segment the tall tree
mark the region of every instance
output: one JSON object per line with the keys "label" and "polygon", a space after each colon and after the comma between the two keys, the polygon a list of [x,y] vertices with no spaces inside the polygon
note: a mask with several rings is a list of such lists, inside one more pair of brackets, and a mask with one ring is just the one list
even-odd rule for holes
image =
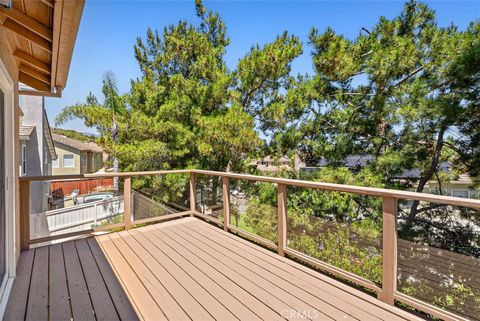
{"label": "tall tree", "polygon": [[[99,103],[96,97],[91,92],[87,97],[85,103],[68,106],[62,109],[62,111],[56,116],[55,121],[56,126],[64,124],[73,119],[82,119],[87,127],[94,127],[101,135],[108,150],[111,154],[113,161],[113,172],[118,173],[118,159],[115,150],[115,145],[118,139],[118,120],[126,116],[127,112],[127,108],[125,102],[125,97],[119,95],[114,74],[111,72],[105,72],[103,79],[102,92],[105,97],[103,103]],[[118,193],[119,188],[118,183],[118,177],[114,177],[114,192]]]}
{"label": "tall tree", "polygon": [[[289,106],[290,113],[303,120],[298,123],[294,122],[275,139],[288,147],[301,150],[307,163],[315,163],[321,156],[340,164],[348,154],[370,154],[376,156],[371,165],[387,186],[404,188],[414,186],[417,192],[422,192],[430,180],[448,180],[461,171],[468,171],[474,176],[478,176],[478,147],[474,139],[479,130],[478,122],[470,120],[472,113],[478,112],[475,98],[478,93],[478,69],[475,52],[480,40],[479,22],[473,23],[464,31],[460,31],[453,25],[443,28],[437,25],[434,12],[425,5],[410,0],[405,6],[401,14],[391,20],[381,17],[378,23],[370,30],[363,28],[356,39],[350,40],[329,28],[322,33],[314,28],[310,35],[315,76],[302,79],[289,94],[293,101],[300,102],[302,106]],[[414,202],[406,219],[407,225],[411,225],[419,210],[419,202]],[[454,164],[450,176],[442,172],[442,161]],[[400,187],[398,177],[406,178]],[[419,176],[404,176],[418,171]]]}
{"label": "tall tree", "polygon": [[255,45],[251,49],[238,63],[236,76],[238,81],[238,102],[243,108],[247,112],[255,118],[260,130],[268,134],[272,134],[277,130],[285,126],[284,118],[285,114],[285,96],[290,87],[293,80],[291,76],[291,65],[294,59],[302,53],[302,45],[299,39],[295,35],[290,35],[285,31],[282,35],[278,36],[274,41],[263,46]]}

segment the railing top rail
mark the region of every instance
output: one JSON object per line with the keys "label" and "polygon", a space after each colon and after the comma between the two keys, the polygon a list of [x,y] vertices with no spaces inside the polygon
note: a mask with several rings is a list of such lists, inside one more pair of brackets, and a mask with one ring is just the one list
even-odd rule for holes
{"label": "railing top rail", "polygon": [[56,181],[78,179],[78,180],[93,179],[109,178],[118,177],[129,177],[148,176],[157,175],[190,173],[192,171],[187,169],[181,170],[170,170],[150,171],[130,172],[108,173],[98,173],[74,175],[61,175],[39,176],[29,176],[19,177],[20,181],[44,181],[49,180]]}
{"label": "railing top rail", "polygon": [[178,174],[190,173],[232,178],[263,182],[282,184],[290,186],[313,188],[331,191],[351,193],[363,195],[382,197],[390,197],[399,199],[414,200],[451,205],[480,209],[480,200],[439,195],[406,191],[378,188],[359,186],[338,184],[292,179],[244,174],[203,170],[186,169],[182,170],[171,170],[151,171],[133,172],[105,173],[77,175],[46,176],[32,177],[21,177],[19,181],[37,181],[54,180],[77,179],[90,179],[120,177],[133,177],[153,175]]}
{"label": "railing top rail", "polygon": [[292,186],[314,188],[325,190],[358,194],[363,195],[382,197],[390,197],[400,199],[424,201],[428,202],[474,208],[480,209],[480,200],[431,194],[389,189],[339,184],[292,179],[244,174],[211,171],[205,170],[192,170],[190,171],[196,174],[200,174],[225,177],[273,183],[282,184]]}

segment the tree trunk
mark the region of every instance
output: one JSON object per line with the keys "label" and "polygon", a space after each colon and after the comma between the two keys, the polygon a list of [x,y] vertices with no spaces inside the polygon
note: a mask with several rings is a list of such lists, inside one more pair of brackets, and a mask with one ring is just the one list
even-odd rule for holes
{"label": "tree trunk", "polygon": [[[425,186],[435,174],[437,172],[438,168],[437,168],[443,147],[444,141],[444,136],[446,129],[442,127],[439,131],[435,148],[434,154],[429,168],[425,175],[420,178],[416,191],[418,193],[422,193]],[[406,225],[407,229],[411,228],[416,216],[418,212],[418,207],[420,203],[418,200],[415,200],[412,205],[409,215],[406,221]]]}
{"label": "tree trunk", "polygon": [[[118,128],[115,116],[115,114],[114,113],[112,121],[111,138],[114,145],[117,141],[118,132]],[[118,159],[115,154],[115,150],[113,156],[113,172],[114,174],[118,173],[119,169]],[[118,194],[119,190],[119,179],[117,176],[113,178],[113,190],[114,194]]]}
{"label": "tree trunk", "polygon": [[[119,190],[119,179],[116,175],[113,179],[113,188],[114,194],[118,194]],[[113,157],[113,173],[118,173],[118,159],[115,157]]]}

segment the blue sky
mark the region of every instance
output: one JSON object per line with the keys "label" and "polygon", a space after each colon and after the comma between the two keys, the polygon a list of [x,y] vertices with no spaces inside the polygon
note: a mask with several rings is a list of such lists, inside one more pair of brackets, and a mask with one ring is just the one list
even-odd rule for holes
{"label": "blue sky", "polygon": [[[135,78],[139,75],[139,70],[133,54],[133,47],[137,36],[144,37],[147,27],[162,30],[164,26],[176,23],[180,20],[198,23],[195,13],[194,0],[186,1],[109,1],[87,0],[82,19],[73,56],[67,85],[61,98],[46,98],[46,108],[52,127],[54,118],[64,106],[83,101],[90,90],[101,99],[101,77],[108,69],[115,73],[120,91],[127,92],[130,86],[130,79]],[[369,28],[375,24],[380,16],[391,18],[399,14],[404,4],[404,1],[204,1],[205,7],[219,13],[226,24],[231,43],[227,49],[226,60],[229,67],[233,69],[240,58],[245,55],[253,44],[263,44],[271,41],[279,34],[286,30],[300,38],[304,45],[304,54],[293,63],[293,73],[312,72],[308,35],[311,28],[316,27],[321,31],[330,26],[337,32],[351,38],[357,37],[361,27]],[[472,21],[480,18],[480,1],[426,1],[428,5],[436,11],[438,24],[443,27],[452,23],[463,29]],[[95,132],[84,126],[81,121],[72,121],[61,127],[87,132]]]}

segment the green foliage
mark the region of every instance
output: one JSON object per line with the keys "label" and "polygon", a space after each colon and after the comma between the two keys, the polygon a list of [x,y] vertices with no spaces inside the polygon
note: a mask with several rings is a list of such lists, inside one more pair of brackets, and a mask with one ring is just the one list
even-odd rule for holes
{"label": "green foliage", "polygon": [[419,281],[404,279],[399,281],[399,289],[402,293],[431,302],[435,305],[473,318],[477,317],[472,306],[478,306],[480,303],[480,290],[471,287],[459,280],[454,280],[453,282],[447,281],[448,285],[442,284],[436,286],[440,288],[433,287],[429,284]]}
{"label": "green foliage", "polygon": [[318,220],[307,225],[302,224],[300,232],[293,222],[292,228],[295,232],[289,232],[289,247],[313,257],[360,276],[381,285],[382,273],[382,259],[381,252],[375,244],[376,239],[366,239],[373,243],[369,246],[362,243],[358,244],[351,238],[355,233],[355,229],[347,225],[335,225],[325,228],[325,224],[323,220]]}
{"label": "green foliage", "polygon": [[102,92],[104,96],[104,103],[99,103],[96,97],[91,92],[86,98],[85,103],[65,107],[55,118],[55,122],[56,126],[64,124],[69,121],[77,118],[83,120],[86,126],[95,128],[100,134],[102,139],[106,139],[114,133],[114,128],[115,118],[121,117],[126,115],[127,111],[125,103],[125,97],[118,94],[118,90],[116,85],[116,81],[112,72],[106,72],[103,78]]}
{"label": "green foliage", "polygon": [[[157,148],[141,148],[146,160],[160,158],[157,162],[143,162],[144,169],[179,168],[192,166],[214,170],[243,169],[243,159],[258,147],[260,142],[254,129],[254,121],[236,103],[235,75],[227,69],[223,56],[229,41],[224,23],[218,15],[206,10],[200,1],[196,1],[197,15],[201,23],[198,27],[183,21],[165,28],[162,34],[149,28],[145,41],[138,37],[135,47],[135,54],[142,73],[141,78],[133,81],[130,94],[131,116],[120,139],[126,147],[126,157],[146,138],[157,142]],[[129,159],[124,164],[131,164],[133,159]]]}
{"label": "green foliage", "polygon": [[[454,171],[469,171],[474,177],[478,176],[479,153],[478,134],[480,127],[477,120],[479,91],[479,55],[480,23],[473,23],[464,31],[460,31],[454,26],[442,28],[437,25],[434,12],[424,4],[409,1],[400,15],[389,20],[382,16],[370,31],[364,29],[353,41],[328,28],[323,32],[313,29],[310,35],[315,75],[298,79],[286,95],[296,104],[286,104],[287,127],[277,132],[273,142],[284,150],[299,149],[307,164],[315,165],[321,157],[339,162],[350,154],[370,154],[376,157],[369,168],[380,176],[387,187],[406,188],[417,186],[417,191],[422,191],[426,183],[441,173],[439,165],[443,160],[454,163]],[[419,169],[420,179],[415,177],[405,178],[400,185],[398,177],[410,169]],[[270,124],[271,118],[264,122]],[[441,179],[448,181],[451,177]]]}
{"label": "green foliage", "polygon": [[270,206],[261,202],[258,197],[252,197],[248,202],[248,206],[245,215],[244,221],[246,225],[258,235],[271,241],[276,242],[277,240],[277,213],[276,208]]}
{"label": "green foliage", "polygon": [[[289,187],[287,192],[288,198],[288,246],[301,252],[334,265],[378,283],[381,283],[382,267],[382,260],[379,241],[382,225],[381,200],[377,198],[353,196],[353,194]],[[255,234],[275,242],[277,238],[277,189],[275,185],[270,183],[255,183],[240,181],[232,184],[247,195],[247,207],[245,213],[240,216],[245,225],[241,227]],[[344,183],[352,183],[356,178],[348,169],[338,170],[327,168],[314,175],[317,178],[327,182],[340,180]]]}
{"label": "green foliage", "polygon": [[290,76],[291,66],[292,61],[302,53],[302,45],[298,38],[285,32],[282,35],[277,37],[274,42],[267,44],[262,47],[258,45],[252,47],[250,51],[244,58],[239,61],[237,69],[237,73],[239,85],[238,90],[240,103],[246,111],[255,117],[260,121],[262,130],[272,130],[275,126],[285,125],[283,120],[285,115],[285,94],[282,92],[289,88],[292,80]]}
{"label": "green foliage", "polygon": [[135,190],[139,190],[145,195],[156,201],[164,204],[173,203],[179,206],[188,207],[189,193],[188,194],[189,175],[185,174],[165,174],[167,175],[155,176],[149,176],[135,177],[132,181],[132,188]]}
{"label": "green foliage", "polygon": [[254,126],[253,118],[244,112],[238,106],[232,106],[225,114],[209,117],[203,117],[199,120],[200,136],[197,148],[198,148],[201,163],[214,168],[222,168],[225,164],[230,165],[229,170],[237,170],[241,169],[239,162],[231,161],[242,159],[247,151],[253,152],[255,146],[259,145],[260,141],[256,133],[252,129]]}
{"label": "green foliage", "polygon": [[83,142],[94,142],[97,138],[96,136],[83,133],[73,130],[57,128],[52,128],[51,131],[56,134],[61,135]]}

